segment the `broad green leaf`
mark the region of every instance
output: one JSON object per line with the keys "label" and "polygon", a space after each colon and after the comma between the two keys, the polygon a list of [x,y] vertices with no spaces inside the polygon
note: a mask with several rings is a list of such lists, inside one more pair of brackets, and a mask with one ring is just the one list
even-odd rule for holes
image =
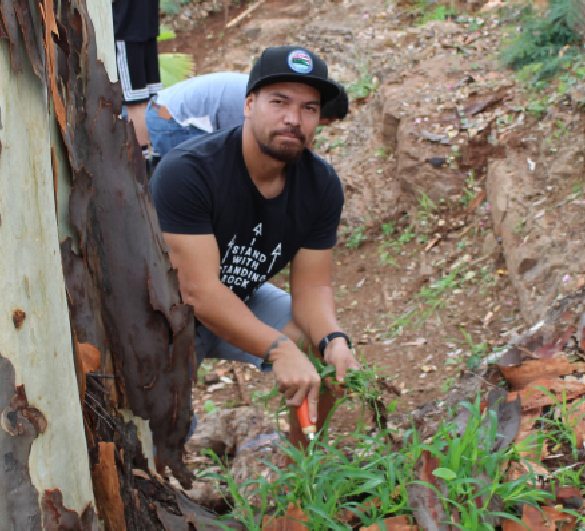
{"label": "broad green leaf", "polygon": [[194,65],[193,58],[187,54],[173,53],[164,53],[159,55],[159,62],[162,85],[166,88],[179,82],[184,80],[193,75],[194,69]]}
{"label": "broad green leaf", "polygon": [[451,470],[452,469],[444,468],[437,468],[432,472],[434,476],[442,479],[449,480],[455,479],[457,477],[456,473]]}

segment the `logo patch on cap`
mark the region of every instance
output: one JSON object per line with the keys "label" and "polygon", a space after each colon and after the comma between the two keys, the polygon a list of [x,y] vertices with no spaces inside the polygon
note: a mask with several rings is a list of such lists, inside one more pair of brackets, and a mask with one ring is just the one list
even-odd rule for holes
{"label": "logo patch on cap", "polygon": [[302,50],[295,50],[290,52],[288,58],[288,64],[291,69],[292,70],[300,74],[306,74],[310,73],[313,69],[313,62],[311,56],[306,52]]}

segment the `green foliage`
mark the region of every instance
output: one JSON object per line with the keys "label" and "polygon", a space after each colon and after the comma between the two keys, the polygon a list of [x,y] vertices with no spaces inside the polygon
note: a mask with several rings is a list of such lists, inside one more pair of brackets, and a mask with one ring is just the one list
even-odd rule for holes
{"label": "green foliage", "polygon": [[258,391],[251,391],[251,399],[253,403],[257,403],[262,402],[265,409],[268,409],[269,403],[271,399],[278,396],[279,394],[276,384],[270,392]]}
{"label": "green foliage", "polygon": [[453,9],[448,8],[444,5],[437,5],[436,0],[416,0],[414,7],[414,13],[416,16],[419,25],[424,25],[430,21],[435,20],[444,20],[451,16],[455,17],[456,13]]}
{"label": "green foliage", "polygon": [[163,14],[168,15],[175,15],[179,13],[182,6],[188,4],[191,0],[160,0],[160,10]]}
{"label": "green foliage", "polygon": [[455,11],[448,9],[444,5],[440,5],[435,7],[432,11],[428,11],[424,12],[422,20],[421,25],[423,25],[433,20],[444,20],[450,15],[455,15],[456,13]]}
{"label": "green foliage", "polygon": [[577,46],[581,39],[576,30],[579,25],[576,21],[583,21],[582,8],[577,0],[550,0],[550,6],[544,16],[538,13],[529,13],[522,22],[522,31],[506,46],[502,48],[501,59],[504,65],[515,70],[520,70],[529,65],[530,70],[523,73],[524,77],[531,75],[530,81],[533,82],[554,76],[562,67],[570,63],[578,54]]}
{"label": "green foliage", "polygon": [[175,53],[164,53],[159,55],[159,62],[161,78],[164,89],[186,79],[192,75],[194,71],[194,65],[193,58],[187,54]]}
{"label": "green foliage", "polygon": [[585,481],[585,466],[577,469],[570,466],[561,468],[551,473],[559,485],[571,487],[581,488]]}
{"label": "green foliage", "polygon": [[583,418],[585,414],[580,414],[580,406],[585,402],[585,398],[569,405],[567,398],[567,390],[563,387],[561,400],[551,391],[541,386],[534,387],[543,392],[553,400],[554,407],[548,413],[537,419],[542,422],[546,435],[555,445],[560,446],[564,444],[569,444],[574,460],[578,459],[576,435],[576,429],[577,425]]}
{"label": "green foliage", "polygon": [[173,29],[165,26],[161,26],[159,34],[156,40],[159,42],[176,38],[176,34]]}
{"label": "green foliage", "polygon": [[[416,234],[413,225],[407,225],[400,233],[392,221],[389,221],[382,225],[383,236],[388,238],[383,241],[378,248],[380,256],[380,264],[390,264],[396,266],[398,265],[393,255],[401,252],[404,245],[409,243],[416,238]],[[399,236],[394,237],[395,233]],[[407,219],[406,215],[403,219]],[[423,193],[423,197],[426,197]]]}
{"label": "green foliage", "polygon": [[[488,354],[489,346],[487,342],[483,341],[480,343],[474,343],[473,338],[463,327],[458,327],[464,337],[464,341],[467,345],[469,350],[467,354],[466,364],[469,370],[476,370],[480,365],[483,358]],[[461,342],[462,340],[454,338],[449,341]],[[454,362],[460,361],[459,359],[455,359]],[[445,363],[448,364],[449,360]]]}
{"label": "green foliage", "polygon": [[209,414],[210,414],[220,410],[221,408],[220,406],[215,404],[212,400],[206,400],[204,404],[204,409],[208,415]]}
{"label": "green foliage", "polygon": [[[496,411],[489,409],[481,413],[479,394],[474,401],[459,404],[466,414],[452,417],[443,423],[431,439],[423,442],[415,428],[405,431],[402,448],[393,452],[388,444],[390,431],[384,430],[374,436],[363,434],[363,426],[350,435],[351,447],[341,435],[329,442],[327,427],[304,449],[294,448],[284,439],[280,448],[293,464],[282,471],[270,462],[262,461],[273,474],[269,481],[259,473],[238,486],[223,459],[210,452],[206,452],[220,468],[220,473],[208,473],[203,476],[227,483],[226,500],[233,510],[225,518],[238,518],[250,531],[260,530],[263,517],[268,516],[275,518],[283,516],[291,502],[311,515],[311,530],[345,530],[350,528],[341,519],[343,510],[350,510],[359,520],[359,527],[380,524],[390,515],[410,515],[413,502],[409,503],[409,485],[419,484],[435,491],[448,516],[458,511],[461,517],[460,529],[489,530],[489,517],[501,516],[519,521],[513,513],[518,504],[536,505],[545,500],[554,499],[552,494],[537,487],[537,476],[531,472],[511,482],[506,481],[506,463],[517,461],[527,463],[518,453],[529,448],[501,445]],[[419,479],[420,461],[425,451],[440,462],[432,471],[441,489]],[[501,512],[492,509],[495,505],[489,502],[498,499]],[[363,389],[364,380],[360,379],[354,384]],[[334,410],[343,402],[346,398],[338,401]]]}
{"label": "green foliage", "polygon": [[[468,420],[463,430],[461,424],[461,417],[443,423],[428,445],[421,444],[417,436],[406,438],[405,451],[409,451],[414,462],[419,458],[423,450],[428,450],[431,455],[438,459],[438,466],[433,473],[438,478],[446,480],[440,482],[440,489],[429,483],[417,480],[411,481],[412,484],[421,484],[434,491],[442,502],[445,514],[450,516],[456,510],[460,516],[460,524],[452,524],[461,529],[483,531],[493,529],[489,522],[491,518],[501,516],[510,519],[519,520],[513,514],[513,508],[519,503],[534,505],[548,499],[552,499],[552,495],[536,488],[536,475],[530,474],[512,482],[505,482],[505,469],[502,465],[509,459],[513,461],[521,460],[515,447],[498,444],[502,436],[498,432],[498,419],[495,410],[489,409],[481,414],[479,393],[474,402],[464,402],[460,404],[466,411]],[[504,511],[493,510],[490,501],[498,499],[503,507]]]}
{"label": "green foliage", "polygon": [[359,248],[363,242],[367,240],[367,236],[365,234],[365,226],[361,225],[354,228],[350,233],[346,241],[345,245],[350,249],[354,250]]}
{"label": "green foliage", "polygon": [[476,187],[476,183],[474,179],[474,172],[472,169],[465,181],[466,186],[462,190],[462,195],[459,201],[465,209],[475,197],[477,193]]}
{"label": "green foliage", "polygon": [[348,93],[352,99],[364,99],[366,98],[377,89],[378,86],[371,75],[363,75],[354,83],[350,85],[347,89]]}
{"label": "green foliage", "polygon": [[354,99],[367,99],[378,87],[378,83],[370,73],[370,66],[368,60],[363,61],[358,57],[356,59],[358,64],[359,76],[356,82],[347,87],[347,91],[350,98]]}

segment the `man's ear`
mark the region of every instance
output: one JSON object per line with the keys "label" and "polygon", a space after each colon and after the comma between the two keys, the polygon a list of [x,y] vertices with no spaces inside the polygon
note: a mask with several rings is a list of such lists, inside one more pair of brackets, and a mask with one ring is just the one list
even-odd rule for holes
{"label": "man's ear", "polygon": [[252,92],[246,97],[244,105],[244,114],[246,118],[250,118],[255,100],[256,98],[255,94]]}

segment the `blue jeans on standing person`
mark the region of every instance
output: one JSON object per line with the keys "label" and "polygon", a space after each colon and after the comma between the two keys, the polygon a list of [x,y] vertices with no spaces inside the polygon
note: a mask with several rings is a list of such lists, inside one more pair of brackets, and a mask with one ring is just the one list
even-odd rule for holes
{"label": "blue jeans on standing person", "polygon": [[196,127],[191,125],[183,127],[177,122],[173,118],[167,119],[160,116],[158,107],[156,101],[156,95],[149,101],[145,115],[145,120],[150,140],[155,152],[162,157],[179,144],[191,138],[207,134],[206,132]]}

